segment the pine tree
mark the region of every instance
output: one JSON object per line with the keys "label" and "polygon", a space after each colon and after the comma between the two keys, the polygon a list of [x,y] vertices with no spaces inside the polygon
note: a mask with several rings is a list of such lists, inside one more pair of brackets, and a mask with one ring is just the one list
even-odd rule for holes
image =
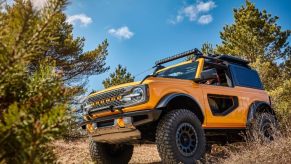
{"label": "pine tree", "polygon": [[[203,55],[214,54],[215,54],[215,52],[213,48],[211,43],[207,42],[206,42],[202,44],[201,51],[203,54]],[[191,55],[187,57],[186,60],[186,61],[191,60],[194,58],[194,55]]]}
{"label": "pine tree", "polygon": [[213,54],[215,53],[213,47],[211,46],[213,45],[208,42],[206,42],[202,44],[202,46],[201,50],[204,55]]}
{"label": "pine tree", "polygon": [[[73,28],[72,25],[66,22],[66,16],[62,11],[67,4],[67,0],[49,0],[47,6],[40,10],[36,10],[29,1],[23,0],[16,0],[13,6],[6,6],[6,12],[1,12],[0,17],[2,17],[0,26],[2,30],[1,41],[1,48],[14,56],[15,60],[21,57],[29,58],[30,71],[37,69],[39,61],[45,59],[50,59],[56,62],[56,67],[64,76],[63,80],[70,82],[80,81],[90,75],[97,75],[106,71],[110,68],[105,66],[107,51],[108,42],[105,40],[93,50],[85,52],[83,50],[85,39],[81,37],[73,38],[72,32]],[[21,47],[25,45],[26,47],[25,55],[16,48]],[[9,66],[14,61],[9,61],[11,62],[6,64]],[[62,9],[57,7],[63,5]]]}
{"label": "pine tree", "polygon": [[0,163],[53,163],[54,156],[47,143],[58,137],[62,134],[67,118],[67,111],[69,107],[69,103],[77,93],[78,94],[83,90],[82,85],[66,85],[71,82],[82,84],[81,79],[89,75],[102,73],[108,69],[105,65],[108,44],[106,40],[98,46],[95,50],[87,52],[83,52],[84,38],[78,38],[74,39],[72,33],[72,26],[67,23],[65,15],[62,10],[68,5],[68,0],[48,0],[46,5],[43,9],[38,9],[33,6],[30,0],[15,0],[11,6],[5,5],[0,12],[0,117]]}
{"label": "pine tree", "polygon": [[256,62],[257,58],[259,57],[264,60],[273,61],[282,57],[282,53],[288,45],[287,40],[290,34],[291,30],[282,30],[280,26],[277,25],[277,20],[280,18],[276,16],[272,17],[270,13],[269,15],[266,10],[261,11],[256,8],[254,4],[247,0],[245,5],[238,9],[234,9],[234,18],[235,20],[233,24],[225,26],[220,34],[222,40],[222,44],[217,46],[218,53],[230,54],[239,56],[244,58],[252,62]]}
{"label": "pine tree", "polygon": [[282,63],[280,65],[281,70],[283,73],[284,80],[285,79],[291,78],[291,46],[288,46],[285,50],[284,54],[283,52],[284,59]]}
{"label": "pine tree", "polygon": [[116,68],[114,73],[111,73],[109,77],[107,78],[102,82],[104,87],[107,88],[121,84],[127,83],[129,82],[133,82],[134,80],[134,76],[130,75],[132,74],[128,72],[127,71],[126,67],[122,67],[121,65],[118,65],[117,68]]}
{"label": "pine tree", "polygon": [[256,8],[254,4],[247,0],[246,0],[246,4],[238,9],[234,9],[234,23],[230,25],[226,25],[220,35],[223,44],[218,45],[217,48],[218,53],[231,54],[244,58],[252,63],[249,64],[259,72],[265,88],[273,98],[275,107],[280,110],[285,110],[291,106],[291,102],[289,98],[291,96],[290,92],[290,81],[291,77],[290,70],[290,55],[291,49],[289,45],[288,38],[291,32],[290,30],[283,30],[277,23],[279,17],[275,16],[274,17],[265,10],[261,11]]}
{"label": "pine tree", "polygon": [[105,61],[108,54],[107,50],[108,44],[107,40],[105,40],[100,44],[92,51],[83,52],[84,44],[85,39],[80,37],[74,39],[72,33],[73,28],[72,25],[67,23],[65,14],[61,12],[59,21],[56,25],[56,29],[53,37],[58,38],[54,42],[53,41],[45,52],[44,58],[51,58],[56,61],[57,68],[63,72],[64,76],[64,80],[67,82],[73,82],[80,81],[91,75],[97,75],[103,73],[110,69],[106,65]]}
{"label": "pine tree", "polygon": [[[282,74],[278,73],[282,71],[280,71],[277,64],[278,59],[285,60],[285,53],[287,48],[289,44],[287,40],[290,35],[291,30],[282,30],[280,26],[277,23],[278,17],[276,16],[272,17],[266,10],[261,11],[256,8],[254,4],[247,0],[245,5],[238,9],[234,9],[234,18],[235,20],[233,24],[225,26],[220,34],[222,40],[222,44],[217,46],[217,50],[219,53],[230,54],[238,56],[246,59],[251,62],[252,66],[259,71],[262,80],[267,90],[271,90],[275,88],[281,82],[275,79],[282,79]],[[268,69],[265,69],[265,66],[268,66]]]}

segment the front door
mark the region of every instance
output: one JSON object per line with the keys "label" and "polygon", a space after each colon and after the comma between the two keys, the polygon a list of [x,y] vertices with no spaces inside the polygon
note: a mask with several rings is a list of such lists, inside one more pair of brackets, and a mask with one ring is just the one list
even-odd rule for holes
{"label": "front door", "polygon": [[245,120],[242,116],[244,106],[243,108],[241,93],[234,88],[233,87],[219,86],[210,85],[204,84],[199,85],[201,86],[203,94],[205,110],[206,118],[206,127],[213,128],[221,128],[225,127],[232,128],[240,128],[245,127]]}
{"label": "front door", "polygon": [[245,127],[245,119],[242,114],[244,110],[242,91],[238,90],[233,86],[230,73],[227,66],[222,64],[206,62],[203,64],[203,68],[200,74],[201,78],[201,81],[199,81],[199,86],[202,88],[205,109],[206,123],[206,128],[241,128]]}

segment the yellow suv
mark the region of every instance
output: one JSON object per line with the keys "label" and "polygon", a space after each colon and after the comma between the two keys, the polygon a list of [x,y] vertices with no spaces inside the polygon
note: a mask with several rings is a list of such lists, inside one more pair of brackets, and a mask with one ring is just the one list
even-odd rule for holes
{"label": "yellow suv", "polygon": [[[275,114],[272,108],[270,98],[264,90],[257,72],[250,68],[247,61],[233,56],[223,55],[213,55],[203,56],[199,50],[195,49],[157,61],[155,66],[156,68],[153,74],[146,76],[142,81],[124,84],[91,94],[87,98],[84,104],[84,121],[81,125],[86,127],[90,137],[90,154],[93,160],[99,163],[128,163],[133,153],[133,144],[138,143],[156,143],[161,158],[164,163],[193,163],[203,157],[206,147],[206,139],[209,143],[218,134],[228,135],[242,131],[246,131],[250,134],[256,133],[265,138],[272,139],[275,128],[276,120]],[[164,64],[190,55],[194,55],[194,59],[167,67],[163,66]]]}

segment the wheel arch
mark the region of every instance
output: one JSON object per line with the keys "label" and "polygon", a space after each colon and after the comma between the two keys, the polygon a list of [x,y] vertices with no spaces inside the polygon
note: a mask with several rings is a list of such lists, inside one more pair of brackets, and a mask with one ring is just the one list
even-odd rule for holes
{"label": "wheel arch", "polygon": [[269,103],[262,101],[256,101],[252,103],[249,108],[247,118],[247,126],[251,124],[252,120],[255,118],[255,114],[258,113],[269,113],[275,116],[276,119],[276,115],[275,111],[274,111]]}
{"label": "wheel arch", "polygon": [[[156,109],[161,110],[162,110],[162,114],[174,109],[181,108],[186,108],[196,114],[202,125],[205,119],[204,114],[200,105],[196,99],[189,95],[184,93],[170,93],[162,98],[156,106]],[[182,100],[183,104],[180,103]]]}

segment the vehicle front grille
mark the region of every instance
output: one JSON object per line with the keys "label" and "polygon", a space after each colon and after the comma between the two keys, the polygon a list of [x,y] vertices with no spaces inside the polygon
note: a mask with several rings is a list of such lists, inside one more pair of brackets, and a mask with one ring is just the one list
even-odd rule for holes
{"label": "vehicle front grille", "polygon": [[87,102],[95,109],[99,109],[97,108],[103,109],[104,107],[108,107],[112,106],[115,107],[124,105],[124,104],[121,100],[121,95],[125,93],[126,90],[123,88],[119,88],[121,89],[117,89],[102,93],[95,95],[96,96],[89,97]]}

